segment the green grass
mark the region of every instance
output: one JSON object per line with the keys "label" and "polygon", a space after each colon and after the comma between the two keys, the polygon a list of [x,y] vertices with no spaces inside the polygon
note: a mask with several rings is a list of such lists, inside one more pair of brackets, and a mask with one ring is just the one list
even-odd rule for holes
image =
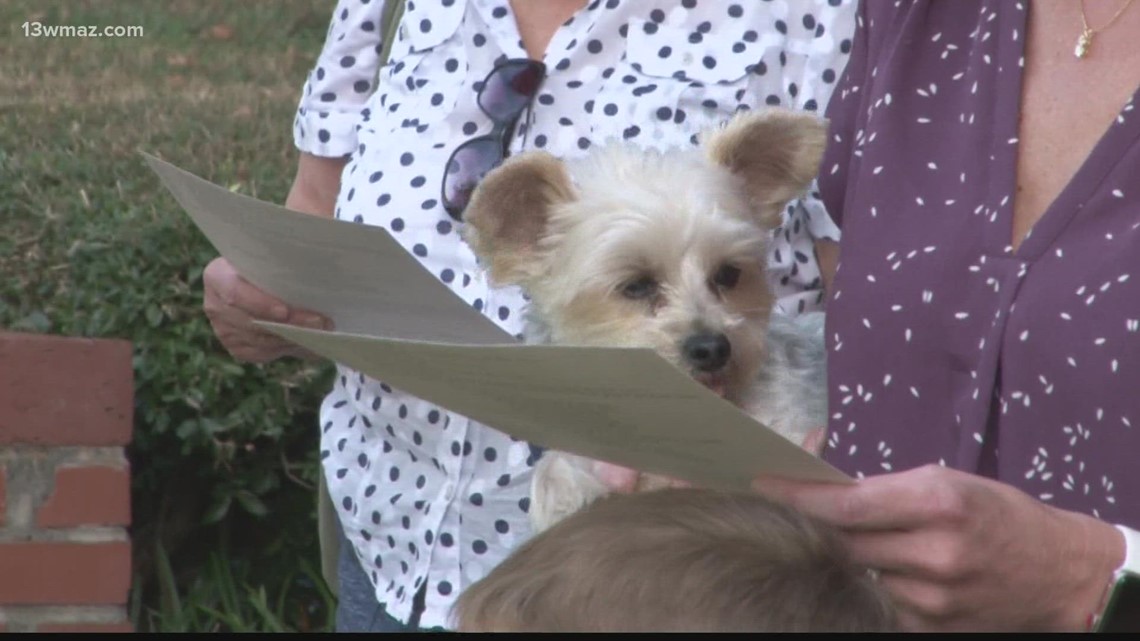
{"label": "green grass", "polygon": [[[335,599],[321,580],[319,571],[310,560],[303,558],[286,575],[286,579],[273,595],[263,584],[254,586],[244,572],[246,565],[235,561],[225,549],[211,552],[198,575],[185,587],[181,586],[162,547],[157,551],[161,589],[159,607],[144,612],[141,602],[132,603],[132,619],[139,629],[158,632],[275,632],[330,631],[326,616],[335,610]],[[318,595],[300,611],[296,610],[297,603],[290,593],[291,586],[298,581],[311,584]],[[324,625],[318,622],[325,617]]]}
{"label": "green grass", "polygon": [[[292,117],[304,77],[319,50],[333,2],[326,0],[275,0],[271,2],[238,2],[218,0],[7,0],[0,4],[0,230],[0,274],[21,273],[21,279],[5,283],[10,290],[41,294],[22,298],[23,317],[36,312],[52,316],[41,304],[65,281],[52,284],[67,257],[36,251],[62,235],[79,244],[94,240],[86,231],[96,216],[125,219],[182,216],[173,200],[162,192],[136,152],[147,150],[208,179],[264,199],[282,202],[294,170],[295,154],[291,143]],[[24,21],[55,25],[142,26],[145,35],[137,38],[25,38]],[[139,242],[140,238],[103,239],[103,242]]]}
{"label": "green grass", "polygon": [[[291,363],[262,367],[236,365],[211,337],[200,309],[202,269],[213,253],[137,152],[151,152],[214,182],[266,200],[282,202],[293,175],[292,117],[306,72],[320,50],[333,0],[0,0],[0,329],[125,338],[135,343],[136,429],[132,451],[135,570],[131,610],[139,630],[327,630],[330,599],[312,566],[317,559],[310,484],[316,476],[314,408],[323,370]],[[144,35],[133,38],[24,37],[23,22],[51,25],[142,26]]]}

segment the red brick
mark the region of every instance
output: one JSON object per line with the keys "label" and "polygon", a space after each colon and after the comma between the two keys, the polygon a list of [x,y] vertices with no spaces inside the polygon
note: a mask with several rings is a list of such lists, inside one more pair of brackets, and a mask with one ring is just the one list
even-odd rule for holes
{"label": "red brick", "polygon": [[130,525],[129,469],[100,466],[96,467],[64,467],[56,470],[54,491],[36,513],[36,526],[46,528],[73,527],[83,525]]}
{"label": "red brick", "polygon": [[0,444],[67,445],[126,445],[130,439],[133,415],[133,377],[131,344],[127,341],[79,338],[0,332]]}
{"label": "red brick", "polygon": [[135,631],[130,623],[124,622],[122,623],[45,623],[39,624],[36,628],[36,632],[49,633],[69,633],[73,632],[80,633],[130,633]]}
{"label": "red brick", "polygon": [[130,579],[130,545],[126,542],[100,543],[23,542],[0,544],[0,605],[93,605],[98,604],[121,605],[126,603]]}

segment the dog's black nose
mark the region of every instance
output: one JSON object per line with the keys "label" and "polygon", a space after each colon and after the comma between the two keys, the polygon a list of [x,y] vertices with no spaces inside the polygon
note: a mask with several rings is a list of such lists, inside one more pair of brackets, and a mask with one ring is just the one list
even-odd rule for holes
{"label": "dog's black nose", "polygon": [[690,364],[701,371],[714,372],[724,367],[728,362],[731,352],[731,346],[727,337],[722,333],[705,332],[693,335],[686,339],[682,347],[683,355]]}

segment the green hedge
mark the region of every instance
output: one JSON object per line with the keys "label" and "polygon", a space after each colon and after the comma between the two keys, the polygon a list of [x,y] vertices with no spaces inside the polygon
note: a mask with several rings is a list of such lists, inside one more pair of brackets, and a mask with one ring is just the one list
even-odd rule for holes
{"label": "green hedge", "polygon": [[[0,298],[0,327],[73,336],[126,338],[134,344],[135,432],[128,453],[132,467],[133,539],[141,602],[152,609],[160,602],[155,588],[171,589],[171,582],[159,582],[157,549],[169,550],[179,591],[188,591],[203,564],[226,548],[234,574],[277,591],[296,576],[296,559],[316,560],[312,485],[316,482],[317,422],[315,411],[330,379],[328,368],[293,361],[261,366],[237,364],[217,343],[201,308],[202,268],[216,253],[187,219],[170,206],[168,215],[155,216],[119,202],[91,202],[88,215],[51,218],[28,236],[7,233],[0,250],[8,255]],[[28,176],[36,170],[10,156],[0,160],[0,170]],[[14,202],[11,185],[0,188],[0,202]],[[319,588],[310,583],[306,599],[319,602]],[[139,181],[155,182],[136,160]],[[18,225],[28,233],[33,225]]]}
{"label": "green hedge", "polygon": [[132,613],[139,630],[328,630],[331,599],[319,580],[313,485],[317,477],[317,407],[331,379],[331,368],[293,361],[261,366],[237,364],[217,343],[201,310],[201,272],[215,253],[144,165],[138,150],[153,152],[210,180],[264,199],[282,202],[297,162],[290,138],[292,114],[305,73],[319,50],[332,4],[324,0],[285,0],[273,3],[232,3],[221,0],[55,3],[17,0],[0,4],[0,24],[18,25],[33,15],[45,24],[143,25],[148,36],[137,39],[0,38],[0,328],[53,334],[127,339],[134,344],[135,428],[131,446],[134,567]]}

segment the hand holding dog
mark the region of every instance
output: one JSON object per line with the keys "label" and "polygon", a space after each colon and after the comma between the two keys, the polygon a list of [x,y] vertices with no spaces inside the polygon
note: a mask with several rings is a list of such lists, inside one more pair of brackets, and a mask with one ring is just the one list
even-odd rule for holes
{"label": "hand holding dog", "polygon": [[[624,467],[601,461],[594,461],[592,473],[604,484],[609,487],[611,491],[625,493],[633,492],[637,487],[641,473],[631,468]],[[826,428],[820,427],[809,432],[802,444],[803,448],[818,457],[826,440]],[[671,487],[693,487],[690,482],[677,479],[672,479],[670,483]]]}
{"label": "hand holding dog", "polygon": [[252,320],[264,320],[318,329],[329,329],[332,325],[330,320],[316,313],[291,307],[279,299],[268,294],[242,278],[226,259],[219,257],[210,262],[203,273],[204,289],[203,306],[215,333],[228,352],[239,360],[254,363],[264,363],[286,356],[313,358],[311,353],[253,325]]}
{"label": "hand holding dog", "polygon": [[[637,490],[645,475],[637,470],[600,461],[593,461],[593,475],[613,492],[624,493],[631,493]],[[654,481],[656,486],[662,481],[669,487],[679,488],[692,487],[692,483],[683,480],[664,477],[655,474]]]}
{"label": "hand holding dog", "polygon": [[1095,611],[1115,568],[1124,560],[1123,539],[1112,526],[1091,517],[1047,506],[1009,485],[936,465],[929,465],[917,469],[869,478],[849,486],[801,483],[769,478],[756,479],[755,490],[841,528],[854,561],[878,571],[881,583],[897,603],[901,628],[913,631],[990,630],[1087,630],[1088,616]]}

